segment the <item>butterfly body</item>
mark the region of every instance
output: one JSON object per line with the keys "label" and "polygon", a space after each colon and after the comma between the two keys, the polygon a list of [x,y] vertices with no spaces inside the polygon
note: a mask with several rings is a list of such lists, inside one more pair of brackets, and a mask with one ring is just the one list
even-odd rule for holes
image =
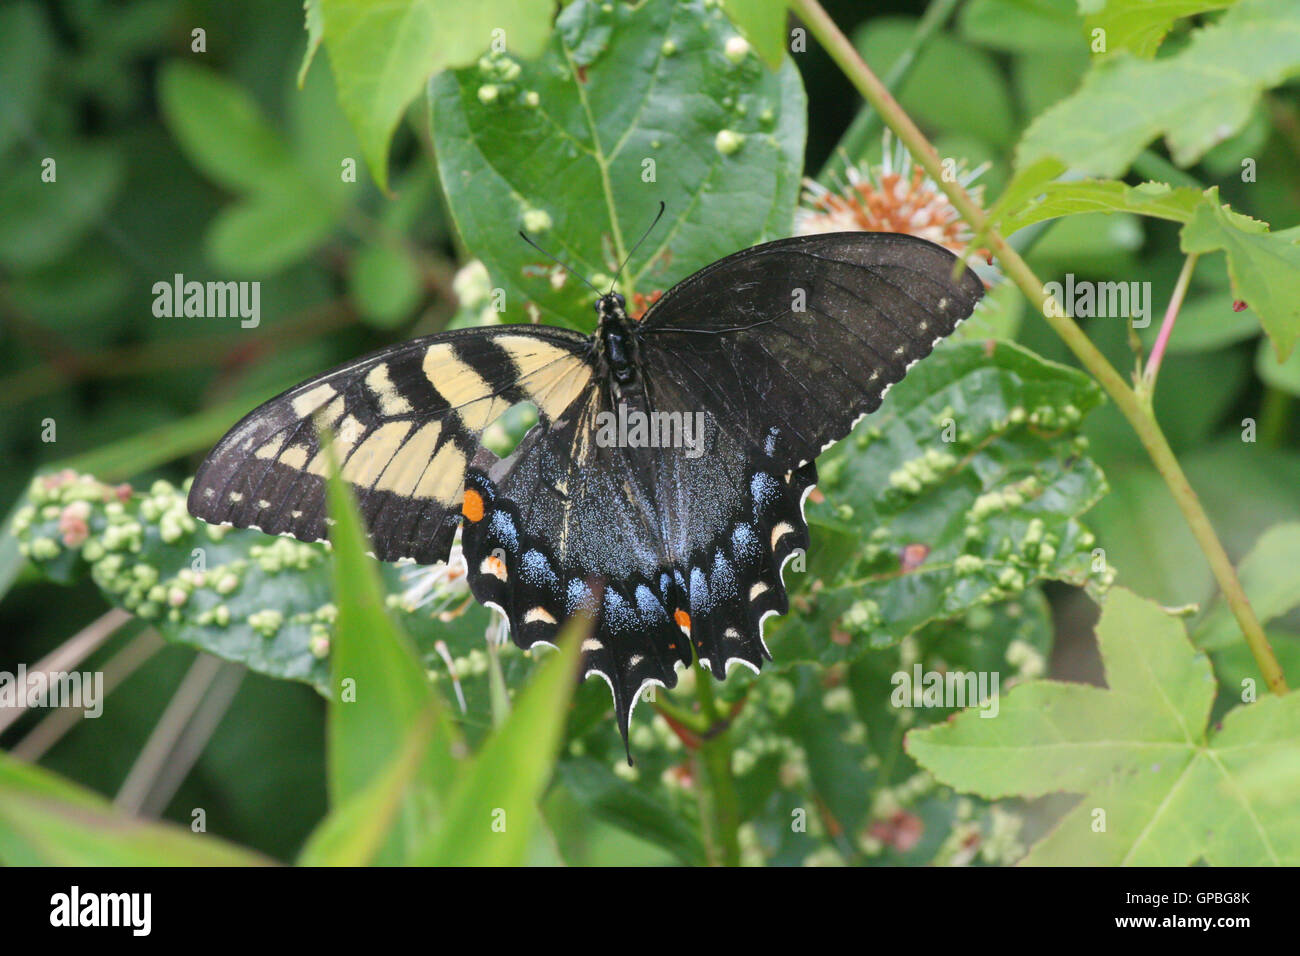
{"label": "butterfly body", "polygon": [[[673,286],[636,322],[616,292],[597,299],[598,326],[591,336],[547,326],[499,326],[443,333],[392,347],[313,379],[254,410],[227,435],[200,468],[190,494],[190,511],[200,518],[313,540],[326,536],[323,484],[327,469],[315,431],[326,427],[336,436],[342,475],[354,488],[378,558],[444,561],[459,527],[474,597],[503,614],[518,645],[552,642],[565,619],[583,611],[595,620],[582,651],[586,669],[609,682],[623,737],[639,692],[648,684],[675,686],[677,670],[698,658],[720,679],[736,661],[757,670],[769,655],[762,633],[764,619],[789,609],[782,569],[810,541],[802,507],[816,480],[815,457],[879,404],[888,388],[974,308],[984,285],[967,269],[954,280],[952,254],[924,240],[889,234],[843,233],[779,240],[731,255]],[[480,445],[482,429],[519,401],[537,406],[539,422],[503,459]]]}

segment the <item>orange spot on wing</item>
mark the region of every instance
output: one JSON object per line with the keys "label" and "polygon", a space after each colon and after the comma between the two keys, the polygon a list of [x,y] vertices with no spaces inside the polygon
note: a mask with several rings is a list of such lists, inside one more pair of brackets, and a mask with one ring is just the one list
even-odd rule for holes
{"label": "orange spot on wing", "polygon": [[462,514],[472,523],[476,523],[484,517],[485,509],[483,500],[480,494],[474,489],[467,489],[462,507]]}
{"label": "orange spot on wing", "polygon": [[691,620],[689,614],[683,610],[679,609],[674,611],[674,620],[682,630],[689,634],[691,626]]}

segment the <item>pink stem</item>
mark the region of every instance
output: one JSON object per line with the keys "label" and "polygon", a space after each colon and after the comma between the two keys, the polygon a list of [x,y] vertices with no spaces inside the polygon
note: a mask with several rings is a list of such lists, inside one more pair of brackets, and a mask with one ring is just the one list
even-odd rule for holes
{"label": "pink stem", "polygon": [[1160,366],[1185,296],[1198,255],[1193,253],[1188,255],[1180,273],[1166,311],[1161,328],[1146,366],[1143,378],[1148,390],[1153,390]]}

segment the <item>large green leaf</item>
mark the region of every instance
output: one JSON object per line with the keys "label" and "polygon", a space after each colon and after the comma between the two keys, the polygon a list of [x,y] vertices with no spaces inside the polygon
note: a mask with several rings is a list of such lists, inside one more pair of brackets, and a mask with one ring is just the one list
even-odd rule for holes
{"label": "large green leaf", "polygon": [[38,767],[29,766],[0,753],[0,860],[10,866],[234,866],[265,865],[273,861],[210,836],[198,836],[174,825],[153,823],[121,815],[103,798]]}
{"label": "large green leaf", "polygon": [[[1265,223],[1234,212],[1220,201],[1218,187],[1202,190],[1151,182],[1132,187],[1115,179],[1043,183],[1041,177],[1055,174],[1053,160],[1040,160],[1033,168],[1021,172],[996,205],[993,213],[1005,235],[1047,219],[1092,213],[1133,213],[1182,223],[1181,248],[1186,253],[1224,252],[1235,298],[1247,302],[1273,341],[1280,359],[1285,359],[1300,336],[1300,238],[1293,229],[1274,234]],[[1253,317],[1245,320],[1224,320],[1221,325],[1250,327]]]}
{"label": "large green leaf", "polygon": [[983,720],[972,710],[950,722],[908,734],[907,751],[944,783],[988,797],[1035,796],[1059,790],[1083,794],[1083,798],[1029,854],[1026,863],[1102,865],[1187,865],[1202,859],[1214,865],[1295,864],[1300,861],[1300,795],[1293,767],[1300,756],[1300,696],[1269,697],[1229,712],[1219,728],[1207,734],[1207,723],[1216,688],[1208,659],[1188,642],[1182,624],[1157,606],[1117,588],[1109,594],[1097,631],[1108,689],[1043,680],[1027,683],[1006,694],[997,720]]}
{"label": "large green leaf", "polygon": [[[406,109],[430,77],[441,70],[471,63],[499,37],[510,49],[527,58],[538,54],[551,30],[552,0],[478,0],[470,5],[452,0],[397,0],[380,4],[369,0],[322,0],[308,8],[309,32],[324,39],[343,108],[355,128],[372,175],[381,188],[387,190],[387,165],[390,137]],[[310,54],[318,41],[310,39]]]}
{"label": "large green leaf", "polygon": [[1242,0],[1216,23],[1197,32],[1188,45],[1173,56],[1147,61],[1122,52],[1096,64],[1076,93],[1039,116],[1026,131],[1017,150],[1017,167],[1025,167],[1044,157],[1056,157],[1073,169],[1096,175],[1117,177],[1153,139],[1163,134],[1176,163],[1187,166],[1245,126],[1261,93],[1300,74],[1300,8],[1291,0]]}
{"label": "large green leaf", "polygon": [[[160,481],[142,493],[131,493],[129,486],[111,487],[84,474],[68,470],[35,478],[11,525],[22,555],[53,580],[68,584],[88,574],[109,601],[150,622],[168,639],[193,646],[271,676],[304,681],[324,692],[330,687],[328,657],[338,609],[333,596],[328,550],[324,547],[251,531],[209,526],[193,520],[185,509],[185,490]],[[420,649],[420,659],[430,665],[438,659],[433,645],[441,639],[464,651],[481,641],[488,619],[485,611],[473,606],[446,623],[433,613],[409,609],[397,597],[413,585],[407,569],[366,559],[382,577],[385,591]],[[459,605],[469,597],[462,578],[445,596]]]}
{"label": "large green leaf", "polygon": [[1007,598],[1045,577],[1104,587],[1112,572],[1092,573],[1091,536],[1076,519],[1102,496],[1105,486],[1101,471],[1083,453],[1077,432],[1083,416],[1101,400],[1100,390],[1082,373],[1043,360],[1015,344],[1002,342],[948,344],[916,367],[889,395],[886,404],[818,462],[825,502],[809,505],[812,545],[806,575],[790,564],[786,582],[795,585],[794,612],[782,622],[773,646],[778,658],[805,657],[826,661],[855,656],[865,648],[888,645],[934,620],[956,617],[974,607]]}
{"label": "large green leaf", "polygon": [[431,85],[434,140],[450,210],[466,244],[479,256],[521,317],[524,301],[535,303],[547,321],[574,327],[591,325],[590,290],[572,276],[562,283],[545,258],[522,242],[516,232],[524,228],[542,245],[597,284],[604,283],[653,219],[661,200],[668,208],[663,220],[630,262],[623,279],[624,291],[646,293],[663,289],[724,255],[789,232],[802,164],[805,129],[805,98],[797,71],[788,59],[773,73],[752,53],[728,58],[726,43],[737,35],[721,10],[698,1],[650,0],[636,7],[579,0],[563,10],[548,51],[532,64],[503,56],[487,57],[474,67],[442,74]]}

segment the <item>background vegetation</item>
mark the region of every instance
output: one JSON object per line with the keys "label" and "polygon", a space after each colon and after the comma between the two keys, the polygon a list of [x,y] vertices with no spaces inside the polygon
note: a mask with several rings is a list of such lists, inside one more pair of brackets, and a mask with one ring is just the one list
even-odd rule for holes
{"label": "background vegetation", "polygon": [[[0,727],[0,855],[5,862],[177,861],[699,863],[1300,862],[1300,708],[1282,680],[1300,681],[1300,425],[1300,255],[1289,227],[1300,221],[1300,15],[1287,0],[953,2],[825,5],[902,107],[883,97],[812,3],[793,2],[807,45],[791,54],[782,3],[567,3],[553,32],[550,0],[479,4],[481,19],[446,13],[438,2],[389,5],[390,19],[343,0],[293,4],[67,1],[0,9],[0,436],[2,500],[13,503],[0,544],[0,671],[44,660],[103,672],[112,689],[100,720],[38,709]],[[582,285],[557,279],[514,234],[525,224],[590,275],[606,274],[663,199],[662,245],[634,255],[623,285],[646,297],[734,249],[791,232],[803,175],[842,187],[845,157],[864,169],[880,163],[886,124],[922,158],[921,136],[979,175],[988,221],[957,204],[1005,274],[978,315],[892,392],[885,408],[824,457],[808,566],[791,574],[795,610],[767,631],[777,665],[716,687],[692,679],[637,711],[629,771],[600,681],[570,689],[562,654],[549,663],[483,641],[492,621],[444,581],[433,609],[402,604],[411,579],[395,568],[369,569],[341,495],[335,554],[242,531],[216,536],[184,515],[182,485],[199,458],[246,409],[303,378],[380,346],[456,324],[533,319],[587,329],[593,317]],[[1004,696],[998,718],[892,705],[893,676],[921,668],[999,672]],[[1046,320],[1043,283],[1076,280],[1151,283],[1152,323],[1134,334],[1122,318]],[[155,317],[153,285],[175,276],[261,282],[261,320]],[[109,826],[123,812],[180,826]],[[486,52],[496,25],[506,24],[510,54]],[[206,549],[207,578],[192,577],[193,548]],[[491,288],[506,290],[506,314],[491,311]],[[1173,335],[1156,343],[1172,298]],[[342,704],[343,679],[363,692]]]}

